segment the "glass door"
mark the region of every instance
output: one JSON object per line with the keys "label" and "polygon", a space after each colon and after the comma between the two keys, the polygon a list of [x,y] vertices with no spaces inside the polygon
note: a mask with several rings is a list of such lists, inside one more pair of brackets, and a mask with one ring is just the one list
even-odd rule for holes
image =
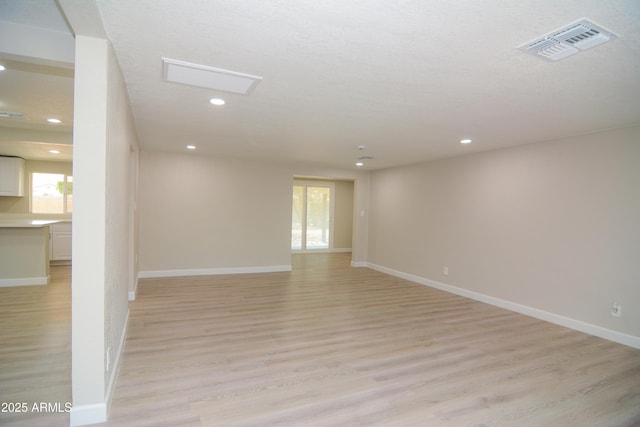
{"label": "glass door", "polygon": [[332,246],[332,236],[333,198],[334,186],[330,183],[296,183],[293,187],[292,220],[292,236],[291,249],[297,251],[331,250]]}
{"label": "glass door", "polygon": [[308,250],[329,249],[330,245],[330,226],[331,220],[330,211],[331,192],[329,187],[322,187],[308,186],[306,194],[307,215],[306,216],[306,233],[305,248]]}
{"label": "glass door", "polygon": [[293,185],[292,219],[291,250],[300,251],[303,249],[302,242],[306,240],[306,220],[305,186]]}

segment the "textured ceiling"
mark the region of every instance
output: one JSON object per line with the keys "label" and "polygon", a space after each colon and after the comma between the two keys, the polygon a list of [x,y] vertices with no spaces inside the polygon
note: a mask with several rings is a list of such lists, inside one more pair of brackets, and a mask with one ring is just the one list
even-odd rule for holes
{"label": "textured ceiling", "polygon": [[[213,1],[147,0],[97,0],[98,9],[125,76],[142,148],[183,152],[186,144],[198,145],[197,154],[218,154],[354,168],[355,158],[364,155],[375,157],[364,168],[375,169],[593,132],[640,123],[640,3],[636,0],[521,0],[514,2],[495,0],[348,1],[274,0]],[[516,50],[522,43],[584,17],[616,33],[620,38],[554,64]],[[261,76],[262,81],[248,97],[162,81],[161,57],[171,58]],[[207,102],[213,95],[226,99],[227,105],[216,108]],[[460,145],[460,138],[474,138],[473,144]],[[357,145],[366,145],[366,149],[358,152]]]}
{"label": "textured ceiling", "polygon": [[[470,152],[546,140],[640,122],[640,1],[524,1],[511,2],[482,0],[450,1],[325,0],[236,1],[98,0],[99,9],[125,75],[143,147],[180,152],[188,142],[197,145],[201,152],[321,163],[351,168],[359,154],[355,146],[366,144],[365,154],[375,157],[367,167],[380,168]],[[619,39],[557,63],[546,62],[518,51],[516,47],[530,39],[585,16],[620,35]],[[161,81],[162,56],[262,76],[263,80],[249,96],[226,94]],[[227,99],[227,106],[214,108],[206,102],[213,95]],[[475,143],[461,147],[460,138],[471,137]]]}

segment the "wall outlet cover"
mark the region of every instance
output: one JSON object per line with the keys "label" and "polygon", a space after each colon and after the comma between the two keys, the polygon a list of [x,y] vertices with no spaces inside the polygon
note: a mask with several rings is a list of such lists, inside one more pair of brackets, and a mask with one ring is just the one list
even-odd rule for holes
{"label": "wall outlet cover", "polygon": [[621,304],[615,303],[613,303],[611,307],[611,315],[614,317],[621,317],[622,315],[622,311]]}

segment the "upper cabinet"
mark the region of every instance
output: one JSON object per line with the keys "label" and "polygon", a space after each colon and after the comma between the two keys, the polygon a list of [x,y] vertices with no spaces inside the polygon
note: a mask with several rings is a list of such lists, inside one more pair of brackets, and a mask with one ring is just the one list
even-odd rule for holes
{"label": "upper cabinet", "polygon": [[24,159],[17,157],[12,157],[0,156],[0,196],[15,196],[20,197],[24,196],[24,185],[25,163]]}

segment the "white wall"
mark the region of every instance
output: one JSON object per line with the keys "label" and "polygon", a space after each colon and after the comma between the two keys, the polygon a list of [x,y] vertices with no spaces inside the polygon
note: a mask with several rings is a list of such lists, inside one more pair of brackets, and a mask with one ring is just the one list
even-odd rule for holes
{"label": "white wall", "polygon": [[[373,172],[371,182],[371,211],[368,261],[373,265],[452,286],[462,290],[553,314],[556,320],[566,318],[596,327],[591,329],[640,337],[640,270],[638,266],[640,248],[640,126],[618,130],[437,161],[420,165]],[[623,303],[623,318],[615,318],[610,315],[610,306],[615,301]],[[443,266],[449,266],[449,276],[443,274]]]}
{"label": "white wall", "polygon": [[[203,156],[192,153],[179,154],[150,151],[142,151],[140,155],[140,277],[147,277],[192,274],[214,274],[218,272],[264,271],[281,270],[291,267],[290,237],[291,233],[291,189],[294,176],[321,176],[330,179],[349,179],[355,181],[355,208],[359,212],[368,209],[368,173],[320,169],[296,165],[281,164],[212,156]],[[366,216],[357,216],[354,226],[353,258],[363,261],[366,254]]]}
{"label": "white wall", "polygon": [[106,197],[106,147],[107,41],[77,35],[76,42],[76,59],[74,97],[74,137],[73,152],[74,196],[72,298],[72,384],[73,406],[71,416],[73,425],[82,423],[74,421],[93,409],[106,414],[105,356],[105,336],[104,332],[105,316],[105,277]]}
{"label": "white wall", "polygon": [[131,254],[129,250],[130,211],[129,202],[129,147],[137,143],[124,82],[110,44],[104,39],[76,35],[76,51],[73,165],[74,183],[72,298],[72,383],[73,405],[71,416],[71,425],[82,425],[106,420],[107,413],[121,349],[125,334],[128,309],[127,295]]}
{"label": "white wall", "polygon": [[335,200],[336,207],[334,221],[334,248],[338,248],[351,249],[353,237],[353,213],[354,191],[354,181],[339,180],[335,182]]}
{"label": "white wall", "polygon": [[129,255],[129,276],[128,297],[129,301],[135,300],[138,281],[139,259],[139,212],[138,208],[139,194],[139,156],[140,154],[139,145],[135,144],[131,144],[129,152],[129,180],[128,184],[129,210]]}
{"label": "white wall", "polygon": [[111,45],[107,45],[108,84],[107,96],[106,159],[106,176],[105,277],[105,326],[104,331],[106,343],[105,358],[109,357],[111,366],[105,366],[106,395],[107,403],[111,400],[119,358],[123,349],[128,317],[128,296],[130,288],[132,276],[137,276],[135,261],[135,239],[138,224],[134,209],[137,199],[136,189],[138,141],[124,78]]}
{"label": "white wall", "polygon": [[140,264],[141,276],[199,273],[203,270],[255,268],[290,269],[291,173],[287,168],[262,162],[186,154],[173,154],[142,150],[140,162]]}

